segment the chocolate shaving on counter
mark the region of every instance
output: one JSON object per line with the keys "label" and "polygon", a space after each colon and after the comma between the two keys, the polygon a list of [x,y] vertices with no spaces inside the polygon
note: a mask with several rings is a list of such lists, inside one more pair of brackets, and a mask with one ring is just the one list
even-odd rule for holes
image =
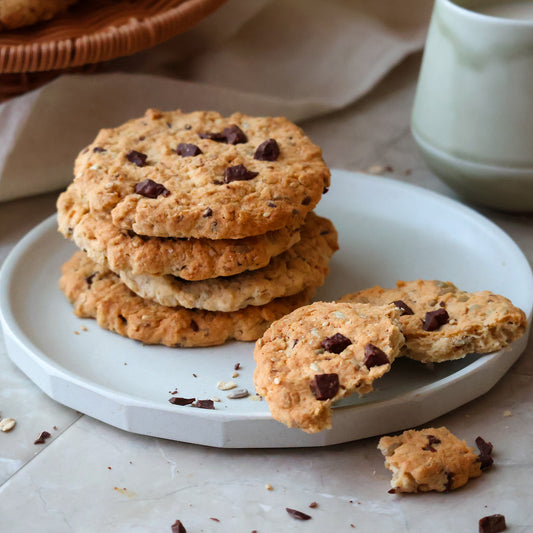
{"label": "chocolate shaving on counter", "polygon": [[337,373],[330,373],[328,374],[316,374],[310,384],[311,390],[317,400],[324,401],[333,398],[337,393],[339,389],[339,378]]}
{"label": "chocolate shaving on counter", "polygon": [[194,407],[205,409],[215,409],[213,400],[207,399],[205,400],[197,400],[195,403],[191,404]]}
{"label": "chocolate shaving on counter", "polygon": [[185,528],[180,520],[176,520],[174,524],[171,525],[171,532],[174,533],[186,533],[186,529]]}
{"label": "chocolate shaving on counter", "polygon": [[176,152],[177,154],[184,157],[193,157],[199,155],[203,153],[201,149],[197,145],[185,143],[180,143],[177,145]]}
{"label": "chocolate shaving on counter", "polygon": [[248,170],[244,165],[240,164],[235,166],[227,167],[224,172],[224,183],[227,184],[234,181],[245,181],[250,180],[256,177],[260,173]]}
{"label": "chocolate shaving on counter", "polygon": [[264,161],[276,161],[280,155],[280,151],[279,146],[276,140],[272,138],[270,138],[259,145],[256,150],[254,154],[254,159]]}
{"label": "chocolate shaving on counter", "polygon": [[293,518],[300,520],[308,520],[312,518],[311,516],[297,510],[289,508],[286,508],[287,513]]}
{"label": "chocolate shaving on counter", "polygon": [[161,195],[165,197],[170,196],[170,191],[161,184],[157,183],[150,179],[147,179],[143,181],[136,184],[134,192],[148,198],[154,199]]}
{"label": "chocolate shaving on counter", "polygon": [[487,470],[492,466],[494,461],[492,456],[493,448],[492,443],[485,441],[482,437],[478,436],[475,441],[478,448],[480,452],[479,457],[481,464],[481,470]]}
{"label": "chocolate shaving on counter", "polygon": [[495,515],[485,516],[479,520],[479,533],[498,533],[507,529],[504,515],[500,514],[493,514]]}
{"label": "chocolate shaving on counter", "polygon": [[236,125],[231,125],[228,127],[224,128],[223,133],[227,143],[233,145],[245,143],[248,141],[246,134]]}
{"label": "chocolate shaving on counter", "polygon": [[331,353],[339,354],[350,345],[352,344],[352,341],[340,333],[337,333],[332,336],[325,339],[321,342],[321,346],[327,351]]}
{"label": "chocolate shaving on counter", "polygon": [[433,331],[439,329],[443,325],[447,323],[449,319],[449,316],[447,312],[443,307],[434,311],[427,312],[422,326],[422,329],[426,331]]}
{"label": "chocolate shaving on counter", "polygon": [[135,150],[130,150],[126,155],[126,159],[127,157],[128,161],[138,166],[138,167],[142,167],[146,164],[147,156],[146,154],[139,152]]}
{"label": "chocolate shaving on counter", "polygon": [[397,300],[392,303],[397,307],[402,310],[401,316],[408,315],[412,315],[414,314],[413,310],[403,301],[401,300]]}
{"label": "chocolate shaving on counter", "polygon": [[313,502],[309,504],[309,508],[313,508],[313,509],[318,507],[318,503],[317,502]]}
{"label": "chocolate shaving on counter", "polygon": [[197,399],[195,398],[190,398],[176,397],[172,397],[168,400],[171,404],[183,406],[191,404]]}
{"label": "chocolate shaving on counter", "polygon": [[376,366],[380,366],[385,364],[389,364],[390,362],[386,354],[378,347],[370,343],[365,345],[364,350],[365,358],[364,362],[365,366],[369,369]]}
{"label": "chocolate shaving on counter", "polygon": [[47,431],[42,431],[37,437],[35,441],[34,442],[35,445],[42,444],[44,444],[47,439],[51,437],[51,434]]}

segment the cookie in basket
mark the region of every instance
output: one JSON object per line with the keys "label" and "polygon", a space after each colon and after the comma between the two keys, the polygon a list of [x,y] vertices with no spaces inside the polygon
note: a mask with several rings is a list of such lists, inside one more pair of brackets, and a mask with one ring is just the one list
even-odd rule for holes
{"label": "cookie in basket", "polygon": [[70,5],[74,4],[77,0],[2,0],[0,3],[0,31],[14,29],[35,24],[35,23],[48,20],[67,9]]}

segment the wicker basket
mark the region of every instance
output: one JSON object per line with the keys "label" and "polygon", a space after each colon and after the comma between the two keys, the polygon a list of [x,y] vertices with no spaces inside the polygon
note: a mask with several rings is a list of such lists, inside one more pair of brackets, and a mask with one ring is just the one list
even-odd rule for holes
{"label": "wicker basket", "polygon": [[0,99],[5,99],[32,89],[47,82],[64,72],[93,70],[95,64],[115,58],[132,54],[151,47],[189,29],[223,4],[227,0],[80,0],[70,10],[47,22],[18,30],[0,33]]}

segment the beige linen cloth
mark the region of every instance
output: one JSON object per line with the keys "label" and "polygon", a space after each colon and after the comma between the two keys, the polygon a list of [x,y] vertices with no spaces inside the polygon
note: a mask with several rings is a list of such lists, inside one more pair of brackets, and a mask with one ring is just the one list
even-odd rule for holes
{"label": "beige linen cloth", "polygon": [[432,6],[431,0],[405,0],[398,2],[387,0],[229,0],[225,5],[192,30],[150,50],[106,64],[104,73],[92,75],[72,75],[60,77],[46,86],[0,105],[0,201],[61,189],[71,181],[73,162],[78,152],[92,140],[100,128],[114,126],[144,113],[146,108],[194,110],[207,109],[227,114],[237,111],[257,115],[283,115],[298,122],[345,107],[372,89],[380,79],[407,55],[423,46]]}

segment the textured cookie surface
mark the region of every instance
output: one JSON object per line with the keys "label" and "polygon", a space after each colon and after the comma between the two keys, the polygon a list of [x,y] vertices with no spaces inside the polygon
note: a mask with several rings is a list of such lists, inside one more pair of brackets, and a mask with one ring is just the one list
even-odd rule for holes
{"label": "textured cookie surface", "polygon": [[66,237],[71,239],[97,263],[106,264],[114,271],[127,271],[133,275],[141,274],[158,275],[173,275],[188,280],[199,280],[221,276],[231,276],[247,270],[254,270],[266,266],[272,257],[282,253],[300,240],[300,230],[284,228],[261,235],[236,240],[224,239],[215,240],[201,239],[178,239],[140,236],[135,234],[130,230],[121,230],[113,225],[109,215],[93,213],[79,199],[72,184],[58,199],[58,221],[59,231]]}
{"label": "textured cookie surface", "polygon": [[277,420],[290,427],[297,427],[307,432],[312,433],[331,427],[331,403],[356,391],[361,395],[373,391],[373,382],[388,372],[403,343],[404,338],[397,324],[399,311],[394,305],[380,306],[326,302],[317,302],[308,306],[304,306],[275,322],[256,343],[254,357],[257,365],[254,374],[254,382],[257,392],[266,398],[272,415]]}
{"label": "textured cookie surface", "polygon": [[261,307],[249,307],[233,313],[225,313],[164,307],[136,296],[123,284],[115,274],[93,262],[82,251],[78,251],[63,266],[63,274],[60,280],[60,287],[74,307],[75,315],[87,318],[95,318],[101,327],[147,344],[163,344],[169,346],[193,347],[218,345],[232,339],[247,341],[257,340],[272,322],[312,299],[313,290],[308,290],[290,297],[279,299]]}
{"label": "textured cookie surface", "polygon": [[408,430],[397,436],[390,437],[386,436],[380,439],[378,448],[385,457],[385,466],[394,473],[391,484],[395,492],[416,492],[437,491],[442,492],[452,490],[463,486],[471,478],[481,476],[481,462],[477,454],[461,440],[456,437],[445,427],[420,430]]}
{"label": "textured cookie surface", "polygon": [[101,130],[94,142],[79,155],[75,164],[75,181],[92,211],[110,212],[115,226],[143,235],[166,237],[226,238],[237,239],[289,227],[301,227],[306,214],[314,208],[330,181],[330,173],[321,156],[321,150],[308,139],[300,128],[283,118],[253,117],[237,114],[225,118],[215,112],[196,112],[188,114],[148,110],[144,117],[129,122],[117,128]]}
{"label": "textured cookie surface", "polygon": [[13,29],[34,24],[41,21],[49,20],[57,14],[65,10],[69,5],[73,4],[78,0],[2,0],[0,3],[0,30]]}
{"label": "textured cookie surface", "polygon": [[122,280],[130,289],[141,297],[151,299],[164,306],[177,306],[227,312],[234,311],[251,305],[256,306],[265,304],[276,298],[289,296],[311,287],[316,288],[323,284],[329,270],[329,259],[337,248],[337,233],[329,220],[310,213],[301,231],[301,240],[294,246],[282,254],[273,258],[266,267],[227,278],[222,277],[200,281],[187,281],[171,276],[132,275],[125,271],[117,272]]}
{"label": "textured cookie surface", "polygon": [[418,280],[414,281],[398,281],[396,289],[385,289],[378,286],[345,296],[340,301],[381,305],[396,302],[400,307],[404,307],[400,320],[406,340],[404,351],[408,357],[424,362],[438,362],[462,358],[469,353],[489,353],[503,348],[521,336],[526,330],[527,322],[525,314],[505,297],[486,291],[470,293],[462,291],[450,282],[431,280]]}

